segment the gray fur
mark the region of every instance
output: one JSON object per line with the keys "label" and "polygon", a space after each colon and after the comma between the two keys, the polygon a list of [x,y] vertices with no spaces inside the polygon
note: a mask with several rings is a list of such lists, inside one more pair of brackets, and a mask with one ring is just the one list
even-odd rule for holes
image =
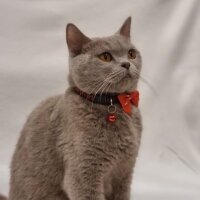
{"label": "gray fur", "polygon": [[4,196],[0,194],[0,200],[6,200],[8,199]]}
{"label": "gray fur", "polygon": [[[87,93],[104,92],[129,92],[137,88],[138,77],[135,73],[135,69],[139,73],[141,69],[141,58],[138,51],[136,59],[132,60],[127,58],[127,53],[129,49],[134,47],[131,43],[127,30],[130,30],[130,18],[123,25],[118,33],[110,37],[90,39],[85,36],[72,24],[68,25],[67,32],[67,41],[70,53],[70,64],[69,81],[70,87],[66,90],[65,94],[49,98],[41,103],[29,116],[23,128],[12,160],[9,199],[12,200],[124,200],[130,200],[130,187],[133,171],[140,142],[142,126],[139,109],[133,106],[131,115],[125,113],[119,105],[117,105],[117,122],[111,123],[106,120],[107,113],[107,106],[92,103],[76,94],[71,88],[75,86]],[[110,73],[119,71],[123,70],[116,78],[106,80],[109,84],[98,91],[97,83],[105,81],[105,77]],[[114,60],[109,63],[104,62],[96,56],[104,51],[108,51],[113,54]],[[131,76],[126,76],[127,70],[121,67],[121,63],[125,61],[131,62],[130,72]]]}

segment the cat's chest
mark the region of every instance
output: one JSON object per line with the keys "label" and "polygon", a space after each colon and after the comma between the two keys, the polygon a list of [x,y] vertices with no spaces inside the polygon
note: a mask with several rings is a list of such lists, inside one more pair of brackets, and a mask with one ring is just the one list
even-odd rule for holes
{"label": "cat's chest", "polygon": [[132,118],[132,116],[128,116],[123,113],[117,114],[116,112],[116,119],[114,122],[110,122],[108,118],[110,116],[104,116],[104,123],[103,123],[99,125],[99,129],[101,130],[101,134],[108,139],[108,142],[115,148],[116,146],[116,149],[120,149],[123,151],[128,151],[132,148],[134,148],[135,144],[138,139],[139,133],[137,129],[137,127]]}
{"label": "cat's chest", "polygon": [[109,114],[108,106],[100,105],[92,105],[91,102],[83,101],[81,98],[75,99],[68,104],[66,113],[68,113],[66,116],[67,120],[66,129],[67,135],[69,134],[74,140],[78,140],[78,144],[84,148],[93,147],[101,148],[106,151],[115,151],[117,154],[121,152],[130,152],[138,146],[140,139],[140,134],[141,132],[139,127],[141,127],[140,120],[140,116],[138,108],[133,108],[131,114],[125,113],[119,105],[114,113],[116,117],[116,121],[112,122],[108,120]]}
{"label": "cat's chest", "polygon": [[131,152],[132,149],[136,147],[138,142],[139,142],[140,136],[139,130],[138,130],[136,121],[134,120],[137,114],[137,113],[133,112],[133,113],[129,115],[118,109],[117,109],[115,114],[116,120],[114,121],[110,121],[109,119],[109,115],[110,115],[107,111],[107,109],[97,109],[92,111],[86,110],[85,110],[81,112],[77,115],[78,118],[81,123],[80,127],[82,127],[83,135],[83,139],[87,139],[87,137],[91,140],[96,142],[100,144],[99,145],[105,149],[111,149],[122,152]]}

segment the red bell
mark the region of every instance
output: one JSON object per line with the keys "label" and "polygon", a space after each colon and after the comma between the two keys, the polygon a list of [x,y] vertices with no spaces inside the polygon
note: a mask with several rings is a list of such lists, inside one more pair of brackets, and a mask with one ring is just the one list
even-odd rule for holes
{"label": "red bell", "polygon": [[115,122],[117,118],[115,114],[108,114],[107,119],[108,121],[113,123],[114,122]]}

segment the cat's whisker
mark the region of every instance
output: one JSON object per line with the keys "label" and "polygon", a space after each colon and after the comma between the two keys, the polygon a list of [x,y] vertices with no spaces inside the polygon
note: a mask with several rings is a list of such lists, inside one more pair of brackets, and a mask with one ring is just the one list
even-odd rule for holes
{"label": "cat's whisker", "polygon": [[124,71],[122,70],[119,71],[115,73],[117,74],[114,74],[111,78],[110,76],[109,80],[106,81],[110,83],[112,84],[111,80],[112,82],[115,78],[119,78],[117,77]]}
{"label": "cat's whisker", "polygon": [[103,90],[100,92],[100,101],[102,96],[102,95],[106,88],[110,83],[111,82],[106,82],[105,87],[101,89]]}
{"label": "cat's whisker", "polygon": [[113,81],[116,77],[120,76],[118,75],[122,73],[122,70],[119,71],[114,74],[112,75],[114,76],[108,77],[110,78],[105,81],[111,83],[113,83],[110,81]]}
{"label": "cat's whisker", "polygon": [[[96,92],[94,96],[94,99],[98,93],[99,92],[105,88],[103,87],[106,87],[108,83],[109,85],[109,82],[104,79],[100,84],[98,84],[99,87]],[[92,110],[93,104],[95,103],[92,102],[91,110]],[[96,86],[95,89],[97,88]],[[100,95],[100,97],[101,97],[101,96]]]}
{"label": "cat's whisker", "polygon": [[149,87],[154,94],[154,95],[158,96],[158,94],[156,90],[153,85],[142,76],[141,76],[137,70],[133,70],[134,72],[138,77],[137,78],[139,79]]}
{"label": "cat's whisker", "polygon": [[116,76],[120,73],[121,73],[121,69],[120,71],[114,72],[111,73],[106,76],[106,78],[100,81],[98,81],[97,86],[96,84],[95,89],[94,87],[90,93],[89,91],[89,94],[93,94],[91,93],[99,86],[101,86],[101,83],[105,81],[110,82],[108,81],[112,80],[112,78]]}
{"label": "cat's whisker", "polygon": [[[108,92],[109,90],[109,88],[114,85],[116,85],[116,81],[114,81],[120,77],[118,76],[114,76],[116,77],[112,77],[112,82],[110,82],[110,84],[108,88]],[[119,74],[124,73],[122,69],[118,75],[121,75]],[[106,93],[107,93],[107,92],[106,91]]]}
{"label": "cat's whisker", "polygon": [[[98,85],[101,89],[102,85],[106,82],[103,81],[99,84]],[[92,109],[94,102],[92,101],[91,110],[92,112]],[[94,95],[94,99],[95,97],[97,95]],[[95,89],[97,88],[96,86]],[[91,92],[90,94],[92,94]]]}
{"label": "cat's whisker", "polygon": [[92,88],[92,89],[89,93],[88,91],[88,95],[93,94],[93,91],[96,91],[94,90],[101,86],[101,84],[105,81],[102,80],[96,83],[94,88]]}
{"label": "cat's whisker", "polygon": [[[111,85],[116,82],[109,82],[108,83],[102,90],[100,94],[100,99],[104,91],[106,91],[106,87],[108,91],[105,93],[107,94]],[[111,81],[115,81],[114,80],[119,78],[118,75],[125,72],[122,71],[124,70],[120,70],[120,72],[116,74],[118,76],[114,76],[110,78],[110,81],[113,80]]]}
{"label": "cat's whisker", "polygon": [[150,90],[151,89],[155,96],[158,96],[158,94],[156,90],[151,83],[148,82],[150,81],[148,81],[142,77],[140,77],[140,80],[144,83],[149,86]]}
{"label": "cat's whisker", "polygon": [[[107,77],[108,78],[106,78],[101,82],[103,83],[98,84],[99,87],[96,92],[94,96],[94,98],[95,98],[99,91],[100,92],[101,90],[100,97],[101,99],[102,94],[106,87],[110,84],[112,84],[110,81],[115,79],[117,76],[123,72],[123,70],[119,70],[121,71],[118,71],[114,73],[113,72],[111,77],[110,73]],[[94,103],[92,102],[91,110],[92,112],[92,108]],[[96,90],[96,87],[95,88]]]}
{"label": "cat's whisker", "polygon": [[109,84],[106,90],[105,91],[106,96],[108,92],[110,88],[110,87],[112,84],[113,83],[109,83]]}
{"label": "cat's whisker", "polygon": [[100,86],[96,92],[94,98],[98,93],[99,92],[100,92],[102,88],[103,88],[106,83],[107,85],[107,82],[105,80],[102,85],[101,84],[101,88]]}
{"label": "cat's whisker", "polygon": [[[107,86],[108,85],[111,83],[104,81],[100,88],[97,90],[100,91],[102,90],[103,91]],[[91,109],[92,112],[92,109],[94,102],[92,102]],[[98,92],[96,92],[94,96],[94,98],[95,98]],[[102,92],[101,94],[100,92],[100,100],[101,98]]]}
{"label": "cat's whisker", "polygon": [[94,88],[87,94],[92,94],[92,93],[97,87],[101,85],[102,82],[110,78],[111,77],[113,76],[111,75],[116,75],[114,74],[118,72],[111,72],[113,73],[109,73],[106,77],[106,78],[102,80],[100,77],[99,82],[98,80],[95,84],[95,88]]}
{"label": "cat's whisker", "polygon": [[99,82],[101,83],[96,84],[96,86],[92,89],[90,93],[88,93],[88,96],[94,93],[92,92],[95,91],[97,88],[97,91],[100,86],[101,88],[104,83],[104,81]]}

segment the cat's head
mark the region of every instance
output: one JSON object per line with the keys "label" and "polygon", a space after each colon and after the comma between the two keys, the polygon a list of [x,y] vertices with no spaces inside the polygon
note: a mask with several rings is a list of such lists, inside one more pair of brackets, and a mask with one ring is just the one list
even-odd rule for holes
{"label": "cat's head", "polygon": [[124,23],[121,27],[118,32],[113,35],[108,37],[96,38],[91,39],[83,34],[75,25],[71,24],[67,24],[66,35],[67,43],[69,51],[69,82],[71,86],[76,86],[81,90],[87,93],[115,92],[119,93],[124,92],[128,92],[132,91],[136,89],[139,76],[141,69],[141,57],[139,52],[136,48],[131,42],[130,34],[131,18],[130,16]]}

